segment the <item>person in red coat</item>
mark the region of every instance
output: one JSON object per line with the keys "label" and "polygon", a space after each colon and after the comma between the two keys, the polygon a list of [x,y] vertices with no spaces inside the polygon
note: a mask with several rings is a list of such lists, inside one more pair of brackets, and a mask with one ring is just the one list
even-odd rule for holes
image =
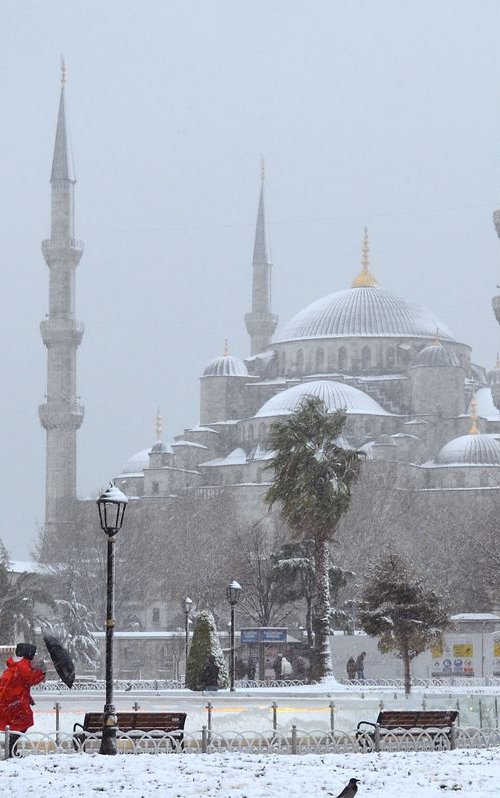
{"label": "person in red coat", "polygon": [[9,657],[6,663],[6,669],[0,677],[0,730],[4,730],[8,725],[13,733],[10,740],[10,755],[12,755],[12,748],[18,737],[17,732],[25,733],[34,722],[32,708],[33,701],[30,691],[31,687],[43,681],[45,677],[45,671],[37,662],[35,667],[32,662],[36,652],[36,646],[25,643],[19,643],[16,648],[16,659]]}

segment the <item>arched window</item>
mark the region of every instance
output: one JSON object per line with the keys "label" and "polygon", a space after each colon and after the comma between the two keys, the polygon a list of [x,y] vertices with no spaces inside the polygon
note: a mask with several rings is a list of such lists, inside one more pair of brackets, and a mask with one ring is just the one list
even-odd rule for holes
{"label": "arched window", "polygon": [[267,436],[266,435],[266,426],[264,422],[259,423],[259,440],[264,443]]}
{"label": "arched window", "polygon": [[394,366],[396,362],[396,351],[394,347],[391,347],[387,350],[386,355],[386,366],[390,368],[394,367]]}
{"label": "arched window", "polygon": [[302,349],[299,349],[297,353],[296,364],[297,372],[300,376],[303,373],[304,369],[304,354]]}
{"label": "arched window", "polygon": [[340,347],[338,354],[338,360],[339,370],[343,371],[347,369],[347,351],[346,347]]}
{"label": "arched window", "polygon": [[316,372],[322,372],[324,368],[324,351],[321,347],[316,350]]}
{"label": "arched window", "polygon": [[285,375],[286,363],[286,356],[284,351],[280,351],[278,360],[279,366],[279,372],[280,376],[281,376]]}
{"label": "arched window", "polygon": [[254,432],[253,425],[250,424],[248,428],[248,441],[251,442],[254,440]]}
{"label": "arched window", "polygon": [[367,346],[365,346],[362,350],[362,367],[363,369],[367,369],[371,367],[371,348]]}
{"label": "arched window", "polygon": [[372,422],[371,420],[366,420],[364,426],[365,432],[367,435],[371,435],[373,431],[373,427]]}

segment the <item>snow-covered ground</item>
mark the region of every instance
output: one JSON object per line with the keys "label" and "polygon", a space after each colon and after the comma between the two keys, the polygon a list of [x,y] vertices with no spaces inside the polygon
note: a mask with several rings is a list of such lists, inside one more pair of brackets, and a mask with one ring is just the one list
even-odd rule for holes
{"label": "snow-covered ground", "polygon": [[202,754],[184,755],[120,755],[113,757],[94,755],[68,755],[34,756],[0,763],[0,794],[13,798],[32,796],[39,798],[94,798],[99,794],[137,798],[147,798],[158,795],[162,798],[199,798],[204,795],[223,798],[293,798],[337,796],[352,775],[360,779],[358,798],[432,798],[456,791],[471,798],[498,798],[500,794],[500,749],[486,750],[466,750],[438,753],[387,753],[366,755],[358,754],[295,756],[289,755]]}

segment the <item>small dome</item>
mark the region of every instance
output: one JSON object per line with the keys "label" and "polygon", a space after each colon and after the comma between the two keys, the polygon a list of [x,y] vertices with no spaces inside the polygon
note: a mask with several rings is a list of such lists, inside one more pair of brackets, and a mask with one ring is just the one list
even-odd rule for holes
{"label": "small dome", "polygon": [[435,459],[435,463],[441,465],[500,465],[500,444],[496,436],[487,434],[468,434],[451,440],[442,448]]}
{"label": "small dome", "polygon": [[348,414],[389,415],[375,400],[360,390],[350,385],[327,380],[302,383],[277,394],[265,403],[257,413],[256,417],[283,415],[295,411],[306,397],[318,397],[323,401],[330,412],[345,409]]}
{"label": "small dome", "polygon": [[137,474],[142,474],[143,470],[149,467],[149,454],[151,450],[148,448],[138,452],[129,458],[124,465],[119,476]]}
{"label": "small dome", "polygon": [[225,353],[224,355],[216,358],[209,363],[203,372],[203,376],[215,376],[226,377],[231,376],[244,377],[248,376],[248,372],[245,363],[240,359]]}
{"label": "small dome", "polygon": [[450,350],[440,343],[436,343],[422,349],[417,355],[414,365],[417,366],[449,366],[456,367],[460,365],[458,358],[455,353]]}
{"label": "small dome", "polygon": [[161,440],[159,440],[152,446],[151,451],[151,453],[171,453],[171,451],[170,447]]}
{"label": "small dome", "polygon": [[451,334],[445,325],[432,313],[400,298],[385,289],[370,285],[364,285],[340,291],[313,302],[299,313],[280,331],[275,340],[280,341],[315,338],[360,337],[392,337],[433,338],[438,328],[442,339],[453,340]]}

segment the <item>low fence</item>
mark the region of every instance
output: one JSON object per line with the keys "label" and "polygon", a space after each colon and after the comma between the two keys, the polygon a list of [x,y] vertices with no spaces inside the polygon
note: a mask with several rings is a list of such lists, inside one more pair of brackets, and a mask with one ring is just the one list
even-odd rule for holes
{"label": "low fence", "polygon": [[[324,730],[303,730],[294,725],[289,734],[274,732],[270,734],[255,731],[237,732],[213,732],[206,725],[197,733],[185,734],[182,743],[167,733],[120,733],[117,743],[119,753],[128,754],[158,753],[209,754],[231,752],[253,754],[289,754],[294,755],[340,753],[355,753],[364,754],[389,751],[444,751],[456,749],[500,747],[500,731],[496,729],[485,729],[452,727],[451,732],[416,729],[398,732],[376,728],[373,733],[350,731],[338,731],[326,734]],[[10,756],[22,756],[98,752],[100,744],[100,735],[90,734],[83,740],[71,734],[56,733],[52,734],[20,733],[11,734],[8,729],[0,735],[0,755],[6,759]]]}
{"label": "low fence", "polygon": [[[500,687],[500,678],[496,677],[448,677],[429,679],[416,679],[412,681],[412,687],[419,688],[438,688],[461,687],[463,690],[488,687]],[[179,680],[153,679],[149,680],[114,680],[114,689],[121,691],[133,691],[150,690],[155,691],[185,689],[185,684]],[[290,688],[316,684],[321,688],[321,683],[307,682],[296,680],[237,680],[234,685],[237,689],[274,688]],[[347,680],[343,679],[338,682],[344,686],[365,690],[385,688],[404,689],[404,681],[399,679],[361,680]],[[91,691],[105,691],[105,681],[97,679],[77,679],[72,690]],[[45,681],[31,689],[36,692],[66,692],[68,688],[62,681]]]}

